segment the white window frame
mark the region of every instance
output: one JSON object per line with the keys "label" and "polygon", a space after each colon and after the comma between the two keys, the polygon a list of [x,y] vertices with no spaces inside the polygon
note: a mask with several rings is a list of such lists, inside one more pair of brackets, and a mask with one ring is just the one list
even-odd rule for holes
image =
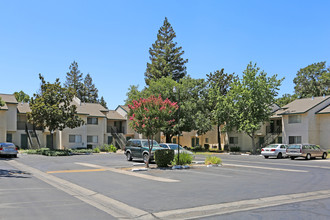
{"label": "white window frame", "polygon": [[290,124],[301,123],[302,119],[301,121],[301,115],[289,115],[288,118],[288,123]]}
{"label": "white window frame", "polygon": [[[234,144],[237,145],[238,143],[238,137],[234,137],[229,137],[229,144]],[[232,138],[233,142],[234,143],[231,143],[231,138]]]}
{"label": "white window frame", "polygon": [[[82,143],[82,136],[80,135],[69,135],[69,143]],[[74,141],[71,141],[70,138],[74,138]]]}
{"label": "white window frame", "polygon": [[[301,144],[302,142],[302,136],[289,136],[289,144]],[[290,137],[292,139],[293,137],[293,142],[294,143],[290,142]]]}
{"label": "white window frame", "polygon": [[[87,143],[98,143],[98,136],[96,135],[88,135],[87,138]],[[89,140],[92,139],[92,141]]]}
{"label": "white window frame", "polygon": [[96,117],[88,117],[87,120],[87,124],[90,125],[98,125],[98,118]]}

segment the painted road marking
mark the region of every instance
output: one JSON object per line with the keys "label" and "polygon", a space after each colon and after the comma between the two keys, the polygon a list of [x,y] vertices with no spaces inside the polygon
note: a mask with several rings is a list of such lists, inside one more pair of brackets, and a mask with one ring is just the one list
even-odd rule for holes
{"label": "painted road marking", "polygon": [[45,172],[50,174],[59,173],[70,173],[85,172],[92,172],[101,171],[105,171],[105,169],[89,169],[85,170],[63,170],[55,171],[51,171]]}
{"label": "painted road marking", "polygon": [[245,161],[231,160],[227,160],[226,158],[226,161],[229,161],[243,163],[252,163],[263,164],[274,165],[291,166],[304,167],[313,168],[317,168],[330,169],[330,167],[323,166],[309,165],[294,164],[280,163],[281,164],[273,163],[261,162],[249,161]]}
{"label": "painted road marking", "polygon": [[234,166],[238,167],[251,168],[263,169],[270,170],[282,171],[291,172],[308,172],[310,171],[302,170],[286,169],[277,168],[265,167],[254,166],[244,165],[233,164],[223,163],[224,166]]}
{"label": "painted road marking", "polygon": [[138,173],[124,170],[113,168],[105,167],[98,165],[88,163],[84,163],[76,162],[75,164],[81,165],[84,166],[96,168],[100,169],[104,169],[113,172],[128,175],[133,176],[150,180],[164,182],[172,183],[177,182],[181,182],[178,180],[171,179],[165,178],[152,176],[145,174]]}
{"label": "painted road marking", "polygon": [[143,217],[144,218],[148,218],[149,213],[145,211],[139,209],[113,199],[91,190],[82,187],[78,185],[54,176],[13,160],[9,161],[6,161],[8,164],[20,170],[26,171],[30,173],[35,177],[39,179],[60,190],[61,190],[74,197],[105,212],[118,219],[137,219]]}
{"label": "painted road marking", "polygon": [[172,210],[153,213],[154,216],[160,219],[195,219],[213,216],[244,211],[252,210],[257,209],[288,204],[307,201],[314,200],[330,198],[330,190],[322,190],[313,192],[284,195],[247,200],[243,200],[234,202],[225,203],[203,206],[192,208]]}

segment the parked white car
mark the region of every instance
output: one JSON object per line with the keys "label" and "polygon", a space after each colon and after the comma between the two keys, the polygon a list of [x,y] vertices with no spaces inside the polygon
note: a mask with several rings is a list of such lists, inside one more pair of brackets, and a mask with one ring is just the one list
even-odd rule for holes
{"label": "parked white car", "polygon": [[[166,149],[170,149],[174,150],[174,153],[177,154],[178,152],[178,144],[168,143],[162,143],[158,145],[162,146],[161,147]],[[180,146],[179,149],[180,154],[185,153],[193,156],[193,153],[190,151],[185,149]]]}
{"label": "parked white car", "polygon": [[261,156],[262,154],[265,158],[272,157],[277,157],[279,159],[287,156],[286,154],[286,150],[288,147],[288,145],[282,144],[271,144],[261,149]]}

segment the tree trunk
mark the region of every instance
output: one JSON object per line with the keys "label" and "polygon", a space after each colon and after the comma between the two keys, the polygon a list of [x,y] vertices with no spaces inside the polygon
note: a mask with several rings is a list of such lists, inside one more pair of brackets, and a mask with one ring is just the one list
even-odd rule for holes
{"label": "tree trunk", "polygon": [[149,156],[148,160],[144,163],[146,163],[146,168],[149,168],[149,160],[151,153],[150,139],[151,138],[147,137],[148,139],[149,155]]}
{"label": "tree trunk", "polygon": [[255,138],[255,136],[254,131],[251,136],[252,140],[252,154],[256,154]]}
{"label": "tree trunk", "polygon": [[223,150],[221,148],[221,135],[220,128],[220,124],[218,121],[217,126],[217,130],[218,142],[218,146],[219,150]]}
{"label": "tree trunk", "polygon": [[50,134],[51,139],[50,137],[51,141],[50,149],[54,149],[53,142],[54,133],[55,132],[51,131]]}

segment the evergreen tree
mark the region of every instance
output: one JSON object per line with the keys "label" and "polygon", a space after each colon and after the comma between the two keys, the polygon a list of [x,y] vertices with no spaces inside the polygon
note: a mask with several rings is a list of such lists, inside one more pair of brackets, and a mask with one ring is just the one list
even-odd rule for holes
{"label": "evergreen tree", "polygon": [[105,101],[103,96],[101,96],[101,98],[99,102],[104,108],[108,109],[107,104]]}
{"label": "evergreen tree", "polygon": [[78,63],[75,61],[72,62],[69,68],[69,70],[71,71],[67,72],[66,81],[64,84],[65,88],[67,88],[72,87],[76,94],[75,94],[79,99],[83,99],[82,98],[84,87],[82,82],[83,78],[83,73],[80,73],[80,71],[78,68]]}
{"label": "evergreen tree", "polygon": [[171,25],[165,16],[164,24],[159,30],[157,35],[157,39],[149,50],[150,58],[151,63],[147,63],[147,68],[145,74],[145,81],[148,86],[151,80],[156,80],[160,78],[170,76],[173,80],[177,81],[182,78],[187,74],[185,64],[189,61],[181,57],[184,53],[181,47],[177,47],[177,43],[173,41],[176,35]]}
{"label": "evergreen tree", "polygon": [[98,101],[98,90],[93,83],[92,79],[90,75],[91,74],[87,74],[84,80],[83,90],[81,100],[84,102],[93,103],[97,103]]}
{"label": "evergreen tree", "polygon": [[4,106],[5,104],[5,103],[0,96],[0,107]]}
{"label": "evergreen tree", "polygon": [[14,95],[17,101],[20,102],[29,102],[30,98],[30,97],[29,95],[25,93],[21,90],[20,92],[14,92]]}

